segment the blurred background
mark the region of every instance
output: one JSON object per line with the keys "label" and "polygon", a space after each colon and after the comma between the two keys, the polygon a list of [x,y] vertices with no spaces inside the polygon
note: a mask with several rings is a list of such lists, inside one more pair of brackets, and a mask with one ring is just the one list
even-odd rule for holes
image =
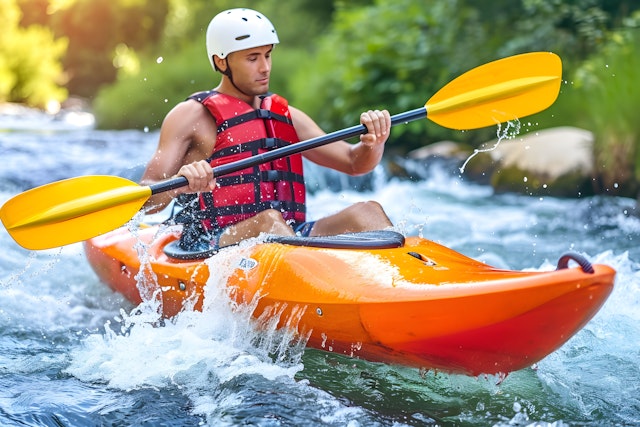
{"label": "blurred background", "polygon": [[[328,132],[357,123],[359,113],[365,109],[384,108],[396,113],[418,108],[450,80],[477,65],[507,56],[530,51],[553,51],[563,58],[564,81],[559,99],[551,108],[531,118],[532,127],[575,126],[595,134],[594,155],[597,172],[593,179],[604,192],[636,198],[640,185],[640,121],[635,119],[640,102],[640,87],[634,83],[640,66],[640,2],[632,0],[403,0],[357,0],[353,1],[277,0],[3,0],[0,4],[0,102],[20,103],[55,113],[61,109],[86,108],[94,112],[98,129],[157,129],[166,113],[193,92],[215,87],[220,79],[212,70],[206,56],[204,36],[209,21],[217,12],[234,7],[249,7],[263,12],[275,24],[281,42],[274,54],[271,90],[287,97],[291,103],[309,113]],[[394,150],[404,152],[441,140],[451,140],[474,147],[496,135],[494,128],[471,132],[453,131],[421,121],[394,129]]]}

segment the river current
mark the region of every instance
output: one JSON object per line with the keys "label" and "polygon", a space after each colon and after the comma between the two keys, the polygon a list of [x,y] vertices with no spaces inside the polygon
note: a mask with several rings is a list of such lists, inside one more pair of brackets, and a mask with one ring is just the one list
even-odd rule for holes
{"label": "river current", "polygon": [[[0,236],[0,426],[144,426],[253,425],[270,426],[309,425],[349,426],[488,425],[509,426],[640,425],[640,219],[635,214],[635,200],[603,196],[573,199],[494,194],[491,188],[470,182],[455,166],[415,163],[409,166],[419,172],[420,180],[389,179],[382,166],[369,177],[364,190],[354,191],[354,181],[309,168],[309,211],[312,217],[331,213],[355,201],[371,199],[382,203],[399,231],[407,235],[421,235],[496,267],[532,270],[553,270],[560,254],[569,251],[579,252],[595,263],[608,264],[617,270],[615,290],[598,314],[566,344],[534,366],[505,376],[468,377],[367,362],[304,348],[295,338],[275,331],[257,331],[245,310],[233,311],[212,280],[205,311],[183,313],[172,321],[160,322],[146,306],[134,307],[99,281],[85,260],[81,243],[43,251],[27,251],[14,242],[3,227]],[[0,116],[0,203],[25,190],[57,180],[88,174],[120,175],[136,180],[155,147],[158,134],[144,131],[98,131],[80,123],[37,115],[17,124],[14,117]]]}

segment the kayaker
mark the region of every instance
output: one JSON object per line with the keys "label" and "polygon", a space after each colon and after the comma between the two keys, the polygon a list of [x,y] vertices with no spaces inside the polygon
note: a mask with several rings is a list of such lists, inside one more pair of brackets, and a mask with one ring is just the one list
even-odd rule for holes
{"label": "kayaker", "polygon": [[[272,52],[279,39],[271,22],[262,14],[254,10],[237,8],[221,12],[212,19],[207,29],[206,40],[207,53],[214,70],[221,74],[220,84],[213,90],[194,94],[173,108],[164,119],[157,148],[142,177],[141,184],[148,185],[175,176],[185,176],[189,186],[155,195],[144,205],[147,213],[158,211],[179,195],[192,194],[180,222],[186,223],[182,247],[205,240],[220,248],[263,233],[310,236],[331,235],[347,232],[378,230],[393,226],[380,204],[370,201],[357,203],[329,216],[308,222],[305,213],[305,193],[301,154],[294,155],[230,175],[213,179],[213,167],[287,144],[320,136],[326,134],[308,115],[289,105],[284,98],[269,92],[269,81],[272,64]],[[369,110],[361,114],[360,121],[368,130],[356,144],[340,141],[302,152],[309,161],[351,175],[360,175],[372,171],[381,160],[391,125],[389,111]]]}

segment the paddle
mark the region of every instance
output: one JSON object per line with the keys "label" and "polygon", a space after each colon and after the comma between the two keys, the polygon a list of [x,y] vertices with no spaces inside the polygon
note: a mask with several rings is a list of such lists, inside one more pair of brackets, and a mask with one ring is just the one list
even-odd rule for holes
{"label": "paddle", "polygon": [[[9,200],[0,209],[0,219],[11,236],[26,249],[46,249],[81,241],[110,231],[126,223],[139,211],[150,196],[187,185],[186,177],[178,177],[148,186],[142,186],[123,178],[112,176],[85,176],[55,182],[23,192]],[[392,126],[420,119],[425,117],[442,126],[455,129],[474,129],[493,125],[533,114],[550,106],[557,97],[561,82],[561,60],[557,55],[547,52],[535,52],[504,58],[475,68],[456,78],[433,95],[424,107],[391,116]],[[358,125],[238,161],[216,167],[213,172],[217,177],[334,142],[367,133],[365,125]]]}

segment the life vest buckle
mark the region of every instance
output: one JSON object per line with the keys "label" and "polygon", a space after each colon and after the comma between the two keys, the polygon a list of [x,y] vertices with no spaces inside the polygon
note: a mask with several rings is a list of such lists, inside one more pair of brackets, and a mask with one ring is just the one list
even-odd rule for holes
{"label": "life vest buckle", "polygon": [[272,117],[271,115],[271,111],[264,109],[257,109],[256,112],[256,117],[260,119],[268,119]]}
{"label": "life vest buckle", "polygon": [[262,148],[265,149],[271,149],[276,148],[279,146],[278,141],[278,139],[273,137],[262,138]]}
{"label": "life vest buckle", "polygon": [[282,176],[281,171],[275,170],[268,170],[266,171],[262,171],[262,181],[269,182],[273,182],[282,180]]}

